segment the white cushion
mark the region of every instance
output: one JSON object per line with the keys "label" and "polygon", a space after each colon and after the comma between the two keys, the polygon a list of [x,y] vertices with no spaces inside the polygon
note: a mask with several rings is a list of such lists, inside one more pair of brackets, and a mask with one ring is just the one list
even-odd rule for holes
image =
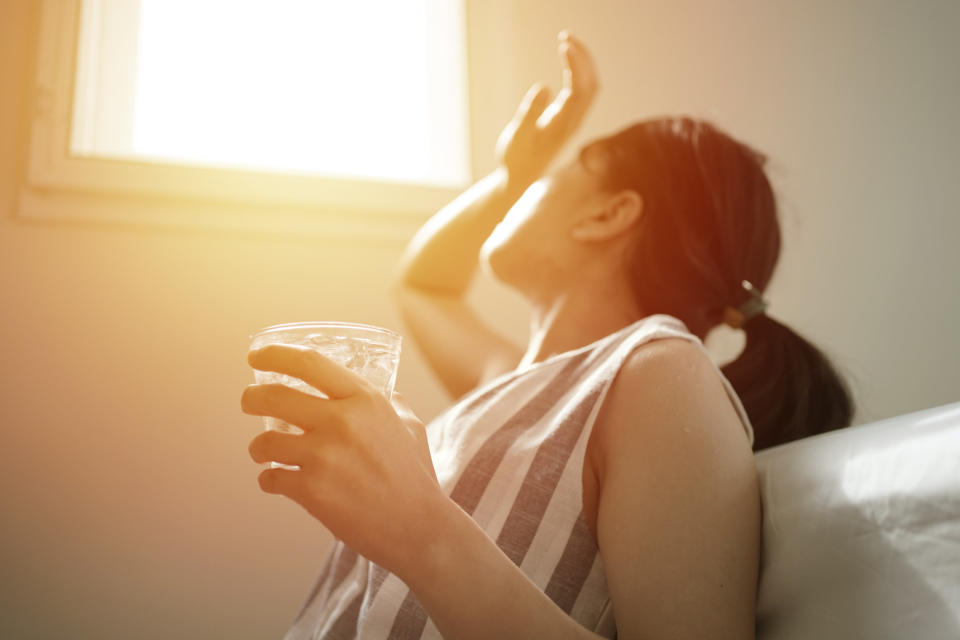
{"label": "white cushion", "polygon": [[764,537],[757,617],[758,640],[901,639],[960,639],[960,402],[953,404],[816,436],[766,450],[756,455],[764,506]]}

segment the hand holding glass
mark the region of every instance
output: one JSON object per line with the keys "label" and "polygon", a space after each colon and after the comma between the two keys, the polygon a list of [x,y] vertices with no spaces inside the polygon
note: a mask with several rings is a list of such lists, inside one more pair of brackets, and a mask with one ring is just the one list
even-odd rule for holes
{"label": "hand holding glass", "polygon": [[[307,346],[362,376],[374,385],[389,400],[392,395],[396,379],[401,345],[401,336],[390,330],[369,325],[338,322],[303,322],[275,325],[262,329],[251,337],[251,350],[271,344],[282,344]],[[326,398],[325,394],[301,380],[287,375],[269,371],[254,370],[255,383],[260,384],[280,383],[305,393]],[[303,433],[300,428],[273,417],[264,417],[265,429],[294,433]],[[271,461],[270,466],[274,468],[299,469]]]}

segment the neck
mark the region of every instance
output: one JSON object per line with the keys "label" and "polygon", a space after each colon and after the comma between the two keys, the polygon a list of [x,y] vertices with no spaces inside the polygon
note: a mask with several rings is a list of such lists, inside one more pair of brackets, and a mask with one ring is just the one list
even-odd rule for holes
{"label": "neck", "polygon": [[522,368],[540,362],[554,355],[585,346],[637,321],[644,315],[634,302],[632,294],[625,283],[603,283],[591,282],[579,287],[569,288],[555,298],[535,303],[531,319],[530,336],[527,349],[518,367]]}

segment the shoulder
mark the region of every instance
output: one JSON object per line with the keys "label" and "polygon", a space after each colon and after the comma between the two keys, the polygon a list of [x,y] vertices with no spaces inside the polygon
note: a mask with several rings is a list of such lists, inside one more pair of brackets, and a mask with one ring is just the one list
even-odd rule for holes
{"label": "shoulder", "polygon": [[726,396],[715,365],[704,348],[691,340],[678,337],[668,337],[647,342],[632,350],[626,357],[612,383],[607,404],[622,409],[651,409],[668,405],[682,397],[690,401],[708,393],[712,398],[717,390]]}
{"label": "shoulder", "polygon": [[760,505],[755,466],[749,441],[712,360],[700,344],[682,337],[648,342],[630,353],[612,384],[593,430],[600,436],[596,532],[617,617],[618,635],[629,637],[750,637],[753,623],[759,550]]}
{"label": "shoulder", "polygon": [[711,455],[731,449],[751,450],[739,417],[725,389],[718,369],[702,346],[686,338],[664,338],[645,343],[629,353],[614,380],[597,419],[592,437],[596,441],[592,460],[599,478],[616,457],[631,456],[638,448],[649,449],[654,446],[678,447],[688,455]]}
{"label": "shoulder", "polygon": [[691,340],[679,337],[668,337],[650,341],[631,351],[623,363],[618,379],[628,381],[654,377],[661,374],[699,371],[712,372],[714,366],[707,353],[702,347]]}

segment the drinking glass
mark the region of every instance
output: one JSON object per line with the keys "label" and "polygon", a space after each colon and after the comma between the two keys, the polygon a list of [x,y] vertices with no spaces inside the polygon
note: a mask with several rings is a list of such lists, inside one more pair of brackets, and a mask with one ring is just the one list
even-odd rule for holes
{"label": "drinking glass", "polygon": [[[370,382],[389,400],[392,395],[396,380],[402,337],[394,331],[370,325],[341,322],[300,322],[269,326],[251,335],[251,350],[271,344],[283,344],[307,346],[362,376]],[[326,398],[325,394],[302,380],[275,372],[254,370],[255,383],[259,384],[280,383],[308,394]],[[301,429],[277,418],[264,416],[265,429],[294,433],[302,433]],[[270,462],[271,467],[294,469],[299,467]]]}

